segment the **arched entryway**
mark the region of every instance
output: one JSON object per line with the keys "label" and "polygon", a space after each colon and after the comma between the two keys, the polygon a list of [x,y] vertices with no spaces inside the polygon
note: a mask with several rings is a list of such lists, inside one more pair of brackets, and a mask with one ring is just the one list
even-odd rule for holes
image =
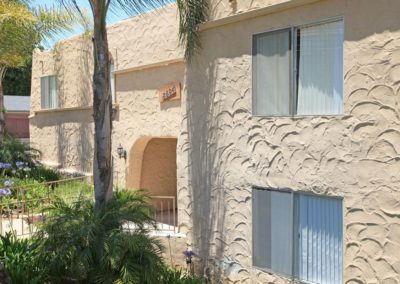
{"label": "arched entryway", "polygon": [[153,197],[153,203],[157,211],[156,220],[162,223],[176,226],[177,192],[177,176],[176,153],[177,139],[170,137],[142,137],[135,142],[129,154],[129,167],[126,184],[128,188],[135,189],[144,189],[148,191],[149,195]]}

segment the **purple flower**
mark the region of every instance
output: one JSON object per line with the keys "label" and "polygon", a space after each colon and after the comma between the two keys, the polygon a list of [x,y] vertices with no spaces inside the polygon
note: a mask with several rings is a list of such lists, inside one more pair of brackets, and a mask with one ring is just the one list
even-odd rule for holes
{"label": "purple flower", "polygon": [[24,162],[18,161],[17,160],[16,165],[18,168],[19,168],[24,166]]}
{"label": "purple flower", "polygon": [[11,180],[5,180],[4,182],[4,186],[9,187],[10,187],[14,186],[14,182]]}
{"label": "purple flower", "polygon": [[24,167],[23,170],[26,171],[31,171],[31,168],[29,167]]}
{"label": "purple flower", "polygon": [[12,166],[11,163],[4,163],[0,162],[0,170],[2,168],[6,169],[11,167]]}
{"label": "purple flower", "polygon": [[11,195],[12,192],[11,191],[9,188],[3,188],[5,189],[0,189],[0,197],[7,196]]}
{"label": "purple flower", "polygon": [[190,250],[187,250],[183,252],[184,256],[187,258],[191,258],[197,256],[197,254]]}

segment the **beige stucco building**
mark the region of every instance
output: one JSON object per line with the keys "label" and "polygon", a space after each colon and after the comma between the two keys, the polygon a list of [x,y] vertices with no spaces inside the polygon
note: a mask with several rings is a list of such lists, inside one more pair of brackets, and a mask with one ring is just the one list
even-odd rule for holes
{"label": "beige stucco building", "polygon": [[[187,65],[183,59],[183,50],[178,46],[176,5],[171,5],[108,27],[110,50],[113,58],[115,95],[113,130],[115,177],[119,185],[134,188],[145,187],[154,195],[177,196],[179,231],[187,235],[185,240],[199,255],[197,269],[217,283],[292,283],[299,279],[314,283],[400,283],[400,21],[398,15],[400,0],[263,0],[256,1],[214,0],[210,20],[201,26],[202,51]],[[30,127],[32,144],[43,152],[43,162],[65,169],[89,173],[92,165],[93,127],[91,116],[91,46],[89,37],[81,36],[60,42],[52,51],[34,52]],[[159,90],[172,83],[182,88],[181,100],[159,102]],[[127,159],[120,159],[115,150],[120,143],[127,151]]]}

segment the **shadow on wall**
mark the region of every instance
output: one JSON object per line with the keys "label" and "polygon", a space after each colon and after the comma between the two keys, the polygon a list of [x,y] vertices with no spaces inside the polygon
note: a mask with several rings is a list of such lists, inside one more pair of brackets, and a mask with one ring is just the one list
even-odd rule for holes
{"label": "shadow on wall", "polygon": [[[215,283],[220,283],[221,279],[221,274],[209,270],[217,267],[214,260],[219,260],[223,258],[225,246],[225,237],[224,233],[226,209],[224,183],[224,176],[218,174],[225,171],[222,169],[214,170],[218,165],[217,151],[218,147],[218,120],[212,119],[213,115],[222,111],[214,109],[222,105],[213,103],[214,97],[214,92],[216,73],[214,62],[196,62],[196,68],[190,72],[187,78],[187,86],[197,86],[203,89],[192,89],[187,92],[187,104],[186,108],[189,141],[190,145],[189,150],[189,164],[188,168],[189,176],[189,188],[191,199],[193,245],[194,249],[201,259],[199,270],[209,277],[213,275]],[[209,82],[209,84],[198,84],[198,81]]]}
{"label": "shadow on wall", "polygon": [[[347,90],[344,94],[345,105],[355,104],[356,108],[347,111],[343,117],[318,117],[314,121],[308,117],[288,117],[279,119],[280,124],[272,118],[258,118],[251,115],[251,34],[267,30],[277,24],[286,26],[286,22],[290,22],[294,14],[298,18],[310,18],[310,5],[254,19],[245,24],[240,23],[202,32],[203,50],[187,70],[186,79],[187,93],[185,114],[188,130],[188,146],[185,142],[178,151],[188,156],[188,165],[184,165],[188,172],[188,190],[190,198],[188,209],[191,218],[193,246],[201,259],[200,273],[213,274],[214,283],[220,283],[224,275],[220,264],[224,258],[224,253],[236,245],[233,251],[244,259],[243,264],[251,268],[251,216],[250,212],[251,184],[255,179],[265,184],[276,183],[271,176],[276,175],[285,183],[305,186],[331,189],[324,178],[331,178],[329,166],[321,167],[311,176],[295,174],[301,170],[308,170],[302,157],[297,158],[295,153],[300,153],[309,160],[307,154],[318,156],[319,162],[325,158],[328,149],[335,149],[339,145],[343,153],[332,159],[338,166],[344,157],[354,159],[345,166],[357,168],[371,154],[363,144],[377,142],[383,129],[388,129],[387,120],[382,117],[386,114],[378,106],[384,106],[386,100],[394,121],[398,120],[398,110],[392,110],[400,90],[396,81],[391,83],[389,95],[384,92],[377,92],[375,97],[368,95],[381,84],[387,84],[388,78],[370,68],[372,63],[377,62],[382,65],[382,70],[388,66],[386,59],[378,62],[382,58],[394,57],[398,39],[388,38],[380,42],[387,31],[397,31],[399,26],[393,11],[398,7],[398,1],[388,0],[368,4],[365,13],[355,13],[364,3],[360,0],[350,1],[322,1],[312,6],[317,12],[315,18],[330,11],[343,13],[346,19],[345,36],[345,58],[360,54],[362,58],[346,62],[348,71],[345,78]],[[375,124],[376,134],[364,132],[361,145],[350,150],[347,146],[357,135],[356,131],[369,120],[383,123],[379,126]],[[393,168],[398,161],[393,154],[388,161],[380,157],[376,158],[377,164]],[[364,40],[362,50],[348,48],[349,42],[362,40],[373,35],[377,40]],[[343,175],[335,176],[335,183],[348,185],[347,174],[345,170]],[[367,77],[376,76],[366,89],[364,81],[350,76]],[[240,239],[240,234],[231,232],[244,223],[245,238]],[[362,97],[351,99],[351,91],[363,88]],[[394,17],[380,17],[377,22],[364,20],[389,13]],[[234,205],[240,204],[240,208],[230,207],[230,201],[236,198]],[[377,188],[376,179],[367,185],[371,188]],[[254,179],[245,180],[247,171]],[[231,195],[242,192],[240,198]],[[362,109],[367,104],[375,107]],[[282,134],[276,131],[280,126]],[[289,139],[293,135],[293,144]],[[305,141],[303,145],[296,141]],[[363,254],[362,249],[356,254]],[[366,69],[369,73],[363,76]],[[365,198],[369,202],[373,199]]]}
{"label": "shadow on wall", "polygon": [[92,76],[93,72],[92,63],[93,60],[92,43],[89,35],[88,37],[81,41],[81,56],[79,56],[79,64],[80,74],[83,74],[80,85],[79,93],[82,94],[78,103],[81,106],[88,106],[92,105]]}
{"label": "shadow on wall", "polygon": [[[53,53],[54,55],[54,69],[57,76],[58,83],[59,107],[79,107],[92,105],[92,65],[92,44],[89,37],[83,35],[82,37],[73,41],[73,46],[67,42],[62,42],[55,45]],[[73,61],[69,60],[73,57]],[[74,64],[74,68],[70,67]]]}
{"label": "shadow on wall", "polygon": [[137,189],[139,188],[146,189],[151,196],[172,196],[176,197],[177,180],[176,173],[176,151],[177,139],[175,138],[147,137],[140,137],[132,147],[129,153],[129,164],[128,173],[126,179],[126,183],[127,187]]}
{"label": "shadow on wall", "polygon": [[[73,168],[78,171],[83,172],[89,172],[92,170],[93,144],[93,125],[92,121],[91,110],[72,111],[66,112],[61,116],[59,112],[47,113],[39,113],[31,120],[31,124],[42,132],[42,134],[36,134],[36,145],[44,154],[46,160],[51,160],[58,163],[61,168]],[[56,147],[55,152],[51,153],[50,147]],[[55,139],[53,146],[53,139]]]}
{"label": "shadow on wall", "polygon": [[[35,134],[35,138],[40,149],[43,152],[46,160],[58,163],[61,168],[71,168],[80,172],[92,172],[93,142],[93,120],[91,115],[92,110],[88,109],[86,110],[76,110],[59,112],[39,113],[31,120],[31,124],[39,129]],[[57,78],[59,104],[59,108],[91,106],[92,83],[91,70],[92,63],[91,40],[85,36],[75,39],[72,43],[68,42],[63,42],[56,44],[53,50],[54,58],[54,71]],[[70,68],[72,64],[75,68]]]}

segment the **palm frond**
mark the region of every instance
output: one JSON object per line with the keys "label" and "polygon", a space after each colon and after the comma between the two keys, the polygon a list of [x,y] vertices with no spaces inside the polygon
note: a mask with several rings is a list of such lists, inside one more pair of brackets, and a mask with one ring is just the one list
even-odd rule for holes
{"label": "palm frond", "polygon": [[54,6],[49,8],[42,6],[35,8],[30,6],[28,0],[0,0],[0,65],[13,68],[24,66],[29,60],[33,50],[40,42],[40,41],[53,38],[55,34],[65,30],[71,30],[77,21],[76,16]]}
{"label": "palm frond", "polygon": [[181,44],[185,46],[185,57],[188,62],[191,62],[191,60],[197,51],[201,48],[201,44],[199,32],[199,25],[204,22],[208,20],[209,12],[210,7],[209,0],[177,0],[177,4],[179,12],[179,35]]}
{"label": "palm frond", "polygon": [[50,282],[61,282],[67,279],[84,283],[120,283],[156,283],[163,268],[161,255],[163,247],[160,241],[147,235],[147,229],[139,229],[132,231],[126,231],[122,227],[126,220],[130,220],[139,226],[145,228],[144,224],[153,220],[147,215],[151,206],[146,203],[147,197],[143,192],[119,192],[110,200],[94,210],[94,202],[79,199],[70,205],[61,199],[56,199],[47,212],[46,219],[36,237],[42,240],[40,247],[46,257],[47,271],[50,276]]}
{"label": "palm frond", "polygon": [[172,2],[171,0],[112,0],[111,2],[110,0],[110,5],[109,9],[113,12],[124,11],[127,15],[131,16],[132,15],[136,15],[152,9],[154,9]]}
{"label": "palm frond", "polygon": [[78,13],[70,11],[64,8],[60,8],[55,6],[46,7],[48,6],[40,6],[32,10],[32,12],[37,20],[36,23],[36,29],[40,35],[42,40],[50,40],[55,38],[53,37],[61,32],[66,31],[72,31],[76,26],[80,26],[84,28],[85,32],[91,31],[92,27],[92,22],[86,10],[82,10]]}

